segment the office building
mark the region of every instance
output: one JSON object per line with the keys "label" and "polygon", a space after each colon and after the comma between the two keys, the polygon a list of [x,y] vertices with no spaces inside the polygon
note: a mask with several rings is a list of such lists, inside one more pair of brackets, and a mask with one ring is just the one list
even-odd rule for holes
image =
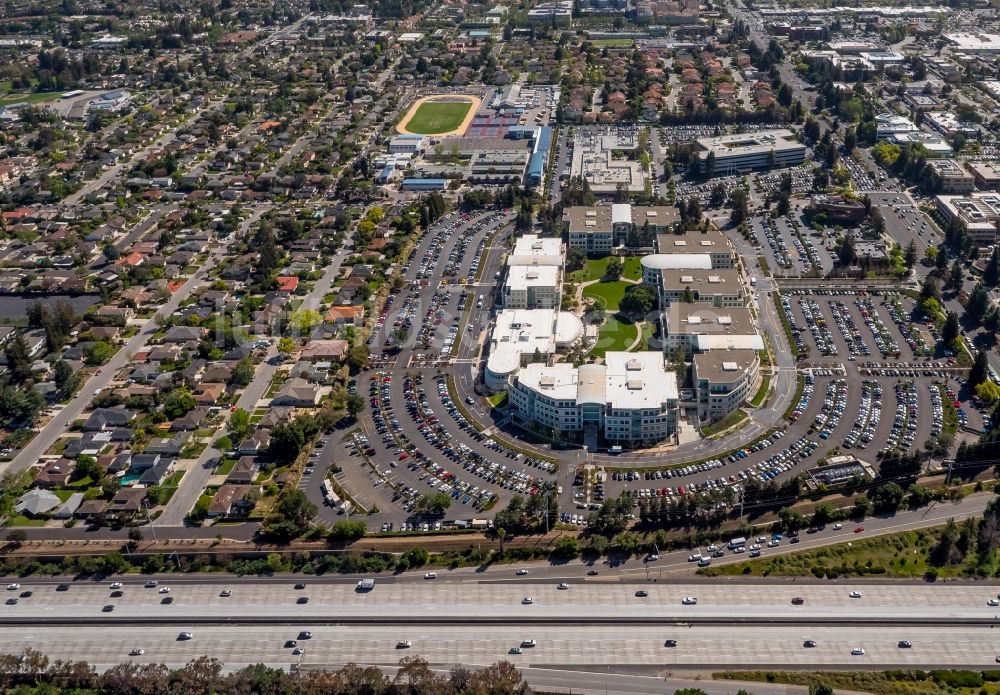
{"label": "office building", "polygon": [[953,159],[934,159],[926,162],[934,173],[935,178],[939,183],[939,189],[941,193],[951,195],[960,195],[974,191],[975,177],[957,161]]}
{"label": "office building", "polygon": [[673,355],[679,347],[688,358],[696,352],[706,352],[714,350],[763,350],[764,345],[748,309],[741,307],[718,309],[700,304],[678,302],[665,307],[661,316],[662,341],[667,355]]}
{"label": "office building", "polygon": [[678,394],[676,375],[666,369],[662,354],[655,352],[607,352],[603,364],[588,364],[577,367],[564,363],[548,366],[537,363],[526,365],[514,380],[509,391],[509,400],[514,419],[528,426],[539,426],[563,432],[579,432],[589,428],[603,435],[606,442],[632,445],[660,443],[671,438],[676,433]]}
{"label": "office building", "polygon": [[756,351],[747,349],[736,349],[732,350],[717,350],[693,355],[693,378],[697,393],[698,411],[699,420],[711,422],[723,418],[755,395],[759,385],[759,367],[760,361]]}
{"label": "office building", "polygon": [[940,195],[935,198],[937,210],[946,225],[956,219],[975,244],[982,247],[997,244],[997,232],[1000,221],[1000,195],[993,192],[975,192],[962,196]]}
{"label": "office building", "polygon": [[[696,139],[698,166],[701,173],[719,175],[730,175],[744,173],[756,170],[794,166],[804,162],[806,149],[804,145],[796,140],[791,131],[786,129],[777,129],[743,134],[732,134]],[[715,162],[709,173],[709,153],[714,154]]]}

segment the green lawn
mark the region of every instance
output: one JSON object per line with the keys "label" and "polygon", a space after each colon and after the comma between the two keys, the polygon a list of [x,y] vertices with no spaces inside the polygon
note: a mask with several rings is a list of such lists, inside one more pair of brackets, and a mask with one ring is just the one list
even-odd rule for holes
{"label": "green lawn", "polygon": [[750,401],[750,405],[757,407],[762,405],[767,395],[771,379],[770,375],[765,375],[762,379],[760,386],[757,392]]}
{"label": "green lawn", "polygon": [[0,98],[0,106],[6,106],[10,104],[24,102],[32,104],[42,103],[58,99],[62,92],[36,92],[25,94],[13,94]]}
{"label": "green lawn", "polygon": [[609,312],[616,312],[624,295],[626,289],[631,284],[620,280],[612,282],[601,282],[585,287],[582,293],[586,297],[597,298],[603,301],[603,307]]}
{"label": "green lawn", "polygon": [[[923,578],[930,572],[941,578],[975,576],[977,552],[970,552],[964,560],[949,566],[934,566],[930,560],[930,551],[936,545],[944,526],[914,531],[909,531],[866,539],[855,537],[848,542],[813,550],[712,567],[706,574],[712,575],[791,576],[826,578],[868,575],[903,578]],[[996,565],[996,554],[992,553],[985,565],[991,575]]]}
{"label": "green lawn", "polygon": [[635,324],[623,323],[614,316],[609,315],[606,321],[599,330],[597,341],[590,354],[597,357],[603,357],[607,351],[622,351],[627,349],[635,340],[638,335],[638,330]]}
{"label": "green lawn", "polygon": [[[584,267],[570,274],[570,281],[579,283],[599,280],[604,276],[608,262],[612,256],[586,260]],[[639,257],[626,257],[621,259],[624,267],[623,277],[627,279],[638,280],[642,279],[642,269]]]}
{"label": "green lawn", "polygon": [[225,458],[219,465],[215,470],[215,474],[228,475],[232,470],[237,462],[237,459],[233,458]]}
{"label": "green lawn", "polygon": [[440,101],[436,102],[426,102],[420,106],[404,127],[411,132],[430,135],[444,133],[454,130],[462,123],[472,106],[471,102],[465,101],[453,101],[447,102]]}
{"label": "green lawn", "polygon": [[748,416],[743,410],[734,410],[723,418],[711,424],[701,428],[701,433],[703,437],[707,437],[727,429],[747,420]]}
{"label": "green lawn", "polygon": [[648,349],[649,339],[652,338],[654,331],[654,325],[650,322],[643,323],[642,334],[642,338],[640,341],[632,351],[640,352]]}
{"label": "green lawn", "polygon": [[24,526],[33,527],[40,527],[45,525],[46,521],[45,519],[35,519],[27,517],[23,515],[16,515],[11,518],[8,525],[12,527]]}
{"label": "green lawn", "polygon": [[505,405],[507,401],[508,397],[507,391],[502,391],[488,397],[488,400],[493,408],[499,408]]}

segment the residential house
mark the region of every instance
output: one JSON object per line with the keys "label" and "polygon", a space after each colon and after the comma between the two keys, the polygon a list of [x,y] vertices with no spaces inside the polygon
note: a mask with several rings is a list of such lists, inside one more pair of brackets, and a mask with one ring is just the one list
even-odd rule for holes
{"label": "residential house", "polygon": [[343,360],[347,353],[349,348],[349,343],[345,340],[341,340],[315,339],[308,342],[303,349],[301,355],[301,359],[306,360]]}
{"label": "residential house", "polygon": [[76,462],[70,459],[61,459],[44,465],[35,478],[35,485],[41,488],[50,489],[56,487],[64,487],[69,481],[75,468]]}
{"label": "residential house", "polygon": [[180,455],[191,436],[191,432],[187,431],[181,431],[168,438],[161,438],[152,440],[147,446],[145,452],[151,454],[158,454],[165,457],[170,456],[176,457]]}
{"label": "residential house", "polygon": [[301,378],[293,377],[285,381],[276,395],[271,401],[271,405],[286,405],[298,407],[315,407],[319,402],[321,395],[319,386]]}
{"label": "residential house", "polygon": [[226,393],[226,385],[221,383],[201,383],[194,391],[192,395],[197,403],[201,405],[215,405]]}
{"label": "residential house", "polygon": [[208,406],[198,406],[184,415],[174,420],[169,428],[173,431],[182,431],[195,430],[199,429],[210,412]]}
{"label": "residential house", "polygon": [[161,485],[165,479],[173,473],[175,469],[173,458],[161,458],[156,464],[146,470],[139,479],[136,484],[148,487]]}
{"label": "residential house", "polygon": [[217,491],[208,510],[208,517],[246,516],[252,510],[253,504],[247,500],[254,488],[248,484],[225,484]]}
{"label": "residential house", "polygon": [[145,488],[133,487],[123,487],[116,494],[106,508],[105,513],[131,516],[138,512],[141,508],[146,498],[147,492]]}
{"label": "residential house", "polygon": [[14,506],[14,511],[25,516],[36,517],[49,512],[62,504],[61,499],[53,493],[47,490],[32,489],[21,496]]}
{"label": "residential house", "polygon": [[270,429],[259,427],[251,436],[244,439],[236,448],[237,455],[245,456],[252,456],[267,451],[270,441]]}
{"label": "residential house", "polygon": [[241,456],[226,478],[226,482],[232,484],[243,484],[248,485],[252,483],[260,470],[260,463],[257,457],[252,455]]}
{"label": "residential house", "polygon": [[82,426],[83,431],[90,432],[107,431],[116,428],[127,428],[134,416],[134,412],[121,408],[99,408],[94,410]]}

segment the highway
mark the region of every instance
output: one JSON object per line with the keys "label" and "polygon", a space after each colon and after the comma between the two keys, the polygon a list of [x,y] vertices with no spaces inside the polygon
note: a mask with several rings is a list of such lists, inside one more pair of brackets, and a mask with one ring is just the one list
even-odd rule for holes
{"label": "highway", "polygon": [[[390,664],[405,656],[419,656],[434,664],[460,664],[476,668],[505,658],[519,666],[602,666],[608,663],[617,673],[640,667],[655,667],[669,671],[700,668],[750,669],[787,667],[796,668],[891,667],[928,668],[933,666],[990,668],[1000,648],[1000,631],[979,627],[928,629],[873,627],[860,631],[855,628],[694,626],[676,625],[609,627],[588,631],[555,626],[492,628],[485,634],[480,626],[421,626],[402,628],[393,625],[362,627],[326,626],[316,627],[303,623],[289,623],[260,631],[238,626],[191,628],[192,640],[178,640],[179,628],[161,626],[102,627],[99,641],[82,631],[69,634],[57,627],[0,628],[0,638],[6,651],[16,653],[30,647],[54,659],[85,660],[100,669],[126,661],[162,663],[176,667],[205,654],[218,658],[230,668],[257,663],[321,667],[348,662]],[[521,654],[509,654],[510,649],[532,638],[537,646],[523,649]],[[296,656],[285,640],[296,640],[304,653]],[[298,640],[301,628],[308,627],[312,638]],[[399,640],[410,640],[411,648],[395,648]],[[910,640],[912,648],[897,647],[899,640]],[[853,647],[863,647],[865,655],[851,655]],[[677,647],[665,647],[665,639],[676,639]],[[806,638],[816,642],[816,648],[804,648]],[[129,656],[132,649],[144,649],[144,655]],[[593,676],[603,684],[603,672]]]}

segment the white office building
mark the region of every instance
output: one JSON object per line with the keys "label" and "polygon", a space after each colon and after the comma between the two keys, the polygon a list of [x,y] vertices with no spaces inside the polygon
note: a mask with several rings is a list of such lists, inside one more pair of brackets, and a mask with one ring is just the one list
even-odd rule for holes
{"label": "white office building", "polygon": [[715,162],[711,172],[715,175],[733,175],[761,169],[795,166],[805,161],[806,147],[796,140],[793,133],[786,129],[774,129],[753,133],[731,134],[696,139],[698,164],[701,173],[707,173],[709,154],[714,154]]}

